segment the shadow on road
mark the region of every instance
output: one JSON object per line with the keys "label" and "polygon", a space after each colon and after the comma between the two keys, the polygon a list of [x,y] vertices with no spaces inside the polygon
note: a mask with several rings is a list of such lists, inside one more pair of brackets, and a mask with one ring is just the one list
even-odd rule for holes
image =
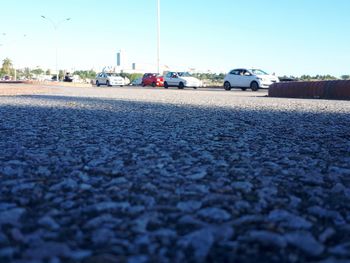
{"label": "shadow on road", "polygon": [[[334,242],[342,242],[350,235],[349,230],[344,230],[338,224],[348,216],[350,200],[342,190],[350,188],[349,172],[350,166],[350,115],[344,114],[291,111],[255,110],[240,108],[215,108],[103,99],[43,96],[25,96],[8,99],[0,104],[0,179],[1,203],[12,203],[25,208],[26,218],[22,231],[26,234],[39,229],[38,220],[48,214],[55,217],[59,224],[61,235],[52,235],[50,240],[69,243],[73,248],[100,251],[103,243],[103,251],[114,254],[120,246],[119,255],[131,255],[142,249],[143,243],[137,244],[141,237],[150,237],[149,244],[156,244],[166,249],[165,258],[174,259],[187,253],[186,242],[182,239],[197,229],[222,226],[232,229],[218,241],[213,236],[209,248],[200,242],[194,249],[204,249],[204,256],[199,261],[222,261],[235,260],[248,262],[252,255],[261,257],[262,261],[268,262],[272,250],[277,261],[285,261],[289,253],[272,246],[269,250],[264,249],[266,245],[256,242],[252,251],[249,238],[251,231],[260,230],[272,231],[281,235],[289,231],[305,230],[317,236],[330,226],[336,233],[331,237]],[[334,218],[323,218],[314,207],[321,207],[336,213]],[[94,230],[86,223],[103,214],[108,214]],[[298,259],[302,261],[311,257],[303,250],[298,252]],[[160,260],[160,255],[151,249],[144,252]],[[271,222],[276,214],[281,215],[281,219]],[[293,225],[294,220],[299,220],[299,226]],[[17,241],[10,239],[10,243],[15,246]],[[311,254],[313,259],[323,256]],[[332,190],[337,184],[339,192]],[[113,229],[106,232],[97,232],[105,229]],[[190,253],[191,257],[196,257],[196,253]],[[250,221],[243,217],[252,216]],[[30,246],[41,246],[35,243]]]}

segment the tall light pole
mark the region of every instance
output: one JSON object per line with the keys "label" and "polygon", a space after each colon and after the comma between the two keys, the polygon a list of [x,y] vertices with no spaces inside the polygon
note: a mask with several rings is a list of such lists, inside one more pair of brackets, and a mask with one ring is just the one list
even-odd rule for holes
{"label": "tall light pole", "polygon": [[157,0],[157,66],[158,74],[160,74],[160,28],[160,0]]}
{"label": "tall light pole", "polygon": [[58,29],[60,25],[64,22],[71,20],[71,18],[66,18],[58,22],[53,21],[52,19],[43,15],[41,17],[46,20],[50,22],[52,25],[54,29],[55,33],[55,38],[56,50],[55,54],[56,52],[55,58],[56,56],[56,66],[55,64],[56,72],[56,79],[57,83],[59,80],[58,63]]}

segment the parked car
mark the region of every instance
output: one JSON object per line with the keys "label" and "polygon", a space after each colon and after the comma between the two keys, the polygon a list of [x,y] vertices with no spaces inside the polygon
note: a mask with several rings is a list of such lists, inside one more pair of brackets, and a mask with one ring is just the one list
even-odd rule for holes
{"label": "parked car", "polygon": [[132,81],[130,85],[134,86],[138,86],[142,85],[142,79],[144,78],[141,77],[139,78],[138,78]]}
{"label": "parked car", "polygon": [[95,82],[97,87],[101,86],[100,85],[113,86],[117,86],[124,87],[122,86],[127,85],[131,82],[127,80],[129,79],[124,78],[118,74],[116,73],[111,73],[101,72],[96,76],[96,80]]}
{"label": "parked car", "polygon": [[164,80],[163,76],[161,76],[155,73],[145,73],[142,79],[142,86],[162,87],[163,87],[164,83]]}
{"label": "parked car", "polygon": [[66,82],[73,82],[73,77],[68,71],[65,76],[63,81]]}
{"label": "parked car", "polygon": [[279,82],[278,77],[269,74],[259,69],[240,69],[236,69],[232,70],[228,73],[224,79],[224,90],[230,90],[233,88],[240,88],[245,91],[247,88],[253,89],[251,90],[256,91],[262,88],[268,88],[274,83]]}
{"label": "parked car", "polygon": [[202,81],[192,76],[191,75],[190,73],[186,72],[170,72],[165,75],[164,80],[164,88],[173,87],[177,87],[180,89],[182,89],[186,87],[191,87],[195,89],[199,88],[197,87],[202,87],[203,85]]}
{"label": "parked car", "polygon": [[279,77],[279,81],[282,82],[294,82],[299,80],[293,77]]}

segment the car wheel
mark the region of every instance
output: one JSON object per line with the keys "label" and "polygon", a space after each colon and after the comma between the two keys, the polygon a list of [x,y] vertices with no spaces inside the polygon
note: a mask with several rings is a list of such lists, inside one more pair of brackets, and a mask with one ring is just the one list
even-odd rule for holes
{"label": "car wheel", "polygon": [[111,86],[109,81],[107,79],[106,84],[106,86],[109,87]]}
{"label": "car wheel", "polygon": [[228,91],[230,91],[232,87],[231,86],[230,82],[226,81],[224,84],[224,89]]}
{"label": "car wheel", "polygon": [[248,89],[245,87],[241,87],[242,92],[243,91],[246,91]]}
{"label": "car wheel", "polygon": [[96,82],[96,86],[99,87],[100,87],[100,84],[98,80]]}
{"label": "car wheel", "polygon": [[142,87],[145,87],[146,86],[143,82],[142,85]]}
{"label": "car wheel", "polygon": [[152,87],[156,87],[156,83],[154,81],[152,84]]}
{"label": "car wheel", "polygon": [[193,89],[197,89],[197,87],[193,87]]}
{"label": "car wheel", "polygon": [[120,87],[123,87],[123,85],[120,85]]}
{"label": "car wheel", "polygon": [[167,82],[164,82],[164,88],[167,89],[169,88],[169,86]]}
{"label": "car wheel", "polygon": [[178,86],[179,89],[184,89],[184,83],[182,82],[180,82]]}
{"label": "car wheel", "polygon": [[250,86],[251,90],[254,91],[258,91],[259,90],[259,86],[257,82],[255,81],[253,81]]}

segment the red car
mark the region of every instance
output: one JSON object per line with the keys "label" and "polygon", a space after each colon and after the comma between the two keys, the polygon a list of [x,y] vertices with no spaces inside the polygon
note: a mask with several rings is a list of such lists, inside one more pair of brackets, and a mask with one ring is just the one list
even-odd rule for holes
{"label": "red car", "polygon": [[145,73],[142,79],[142,86],[162,87],[163,87],[164,83],[164,80],[163,76],[161,76],[155,73]]}

